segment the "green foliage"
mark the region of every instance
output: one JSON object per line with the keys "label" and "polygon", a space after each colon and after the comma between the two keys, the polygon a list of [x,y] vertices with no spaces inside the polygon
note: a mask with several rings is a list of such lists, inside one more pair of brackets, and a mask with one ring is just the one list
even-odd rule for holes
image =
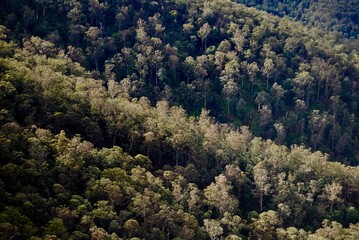
{"label": "green foliage", "polygon": [[0,219],[1,237],[5,239],[20,238],[28,238],[34,234],[35,234],[37,230],[34,225],[28,217],[21,214],[19,210],[19,209],[12,207],[5,207],[5,208],[0,214]]}
{"label": "green foliage", "polygon": [[0,21],[9,27],[0,27],[0,232],[3,239],[185,239],[321,239],[356,239],[358,235],[358,216],[359,174],[357,164],[358,147],[357,132],[359,57],[346,43],[323,31],[308,28],[287,19],[281,19],[227,0],[172,1],[143,1],[29,1],[21,5],[19,1],[6,1],[0,8]]}
{"label": "green foliage", "polygon": [[44,235],[47,236],[51,236],[53,235],[60,239],[68,239],[68,234],[67,229],[62,220],[63,219],[55,218],[51,220],[50,220],[44,230]]}
{"label": "green foliage", "polygon": [[[208,109],[219,121],[251,126],[252,132],[257,136],[274,139],[282,145],[305,144],[315,150],[321,150],[338,159],[349,161],[351,165],[356,165],[358,144],[355,139],[358,96],[357,92],[358,60],[355,41],[343,41],[335,35],[322,29],[334,29],[355,37],[357,26],[355,1],[293,1],[289,3],[281,1],[243,1],[250,5],[257,5],[268,11],[298,17],[311,24],[318,24],[321,30],[305,27],[286,18],[282,19],[226,0],[187,2],[168,0],[160,4],[145,0],[131,3],[107,1],[66,1],[53,4],[49,1],[31,1],[23,4],[24,8],[17,8],[17,2],[7,0],[1,7],[0,23],[7,26],[0,29],[1,42],[5,57],[15,53],[15,59],[1,81],[0,95],[7,95],[3,105],[10,105],[17,101],[22,103],[19,109],[8,109],[16,112],[16,116],[27,124],[37,123],[34,115],[42,116],[42,126],[51,125],[54,130],[78,133],[97,146],[114,146],[119,141],[127,141],[127,152],[137,152],[141,137],[140,129],[131,128],[132,121],[123,122],[123,113],[119,113],[113,106],[120,96],[129,99],[145,96],[153,103],[163,99],[174,105],[183,106],[190,115],[199,115],[202,108]],[[64,81],[57,75],[49,76],[49,67],[73,79],[73,89],[88,88],[88,78],[102,79],[114,103],[93,101],[62,91]],[[13,92],[17,78],[26,75],[28,79],[27,84],[33,84],[33,75],[26,74],[26,68],[34,68],[41,87],[45,90],[47,104],[36,101],[42,97],[31,98],[40,86],[32,86],[33,90]],[[326,123],[320,127],[311,123],[311,114],[315,109],[327,119]],[[81,116],[79,109],[89,106],[103,115]],[[20,75],[16,74],[20,60],[35,54],[39,54],[31,60],[27,59]],[[6,38],[23,41],[24,49],[15,52],[16,45]],[[106,130],[99,126],[104,118],[107,123]],[[128,132],[129,136],[120,135],[122,131]],[[98,82],[89,88],[100,87]],[[156,156],[161,163],[164,156]],[[183,156],[178,156],[178,161],[183,161]],[[177,148],[184,148],[178,141]],[[86,72],[79,63],[91,72]],[[16,18],[24,20],[15,23]],[[149,156],[150,148],[147,144],[147,151]],[[63,19],[61,24],[56,19]],[[38,104],[44,109],[37,109]]]}
{"label": "green foliage", "polygon": [[357,7],[357,2],[353,0],[348,1],[336,0],[327,1],[321,0],[317,1],[309,0],[300,0],[290,1],[270,0],[266,1],[260,0],[236,0],[236,2],[245,4],[248,6],[253,6],[259,9],[281,16],[288,16],[297,20],[299,20],[310,26],[313,26],[327,30],[335,31],[340,33],[347,38],[356,38],[359,32],[359,23],[357,18],[358,12]]}

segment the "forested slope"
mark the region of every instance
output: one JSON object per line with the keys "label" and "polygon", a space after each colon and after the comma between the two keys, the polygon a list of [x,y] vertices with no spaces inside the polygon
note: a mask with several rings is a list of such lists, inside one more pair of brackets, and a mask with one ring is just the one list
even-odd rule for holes
{"label": "forested slope", "polygon": [[310,26],[314,26],[325,30],[338,32],[342,36],[346,38],[358,39],[359,29],[359,17],[358,2],[355,0],[284,0],[236,0],[236,2],[245,4],[245,5],[254,7],[274,14],[280,16],[288,16],[294,19],[301,21]]}
{"label": "forested slope", "polygon": [[[51,43],[38,39],[31,39],[38,43],[36,47],[29,42],[24,42],[25,48],[20,48],[15,44],[7,41],[0,40],[1,117],[0,145],[1,149],[0,188],[1,206],[0,217],[1,239],[8,239],[129,239],[135,237],[150,239],[218,239],[218,237],[264,239],[330,239],[337,237],[344,239],[355,239],[358,235],[358,222],[359,169],[328,161],[328,156],[320,152],[313,152],[301,146],[286,147],[277,145],[273,141],[256,138],[243,125],[239,132],[226,124],[216,124],[204,110],[198,118],[190,117],[180,107],[170,107],[167,101],[160,101],[152,108],[147,98],[133,99],[117,85],[112,84],[107,89],[102,86],[102,81],[91,79],[90,74],[59,51]],[[97,147],[108,143],[116,146]],[[51,54],[39,53],[51,50]]]}
{"label": "forested slope", "polygon": [[358,53],[334,35],[225,0],[103,1],[92,0],[86,1],[6,1],[0,8],[0,36],[0,239],[215,239],[223,238],[234,239],[358,239],[359,216],[358,125],[358,92],[359,60]]}
{"label": "forested slope", "polygon": [[313,149],[325,151],[341,161],[356,165],[359,146],[357,117],[358,113],[358,53],[329,33],[304,27],[287,19],[282,19],[225,0],[197,1],[102,1],[93,0],[89,1],[27,1],[24,5],[19,1],[6,1],[2,8],[2,22],[10,29],[9,36],[20,41],[33,35],[44,38],[63,49],[66,56],[91,70],[93,77],[102,79],[106,85],[113,80],[120,83],[132,97],[147,96],[152,103],[164,99],[175,105],[181,106],[192,115],[199,115],[202,108],[211,110],[211,115],[221,122],[232,122],[238,125],[248,125],[256,136],[274,139],[281,144],[305,144]]}

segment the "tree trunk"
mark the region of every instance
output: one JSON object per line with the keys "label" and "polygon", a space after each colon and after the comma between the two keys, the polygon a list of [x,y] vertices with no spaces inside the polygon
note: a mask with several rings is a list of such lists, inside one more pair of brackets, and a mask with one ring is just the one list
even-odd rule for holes
{"label": "tree trunk", "polygon": [[130,141],[130,146],[128,152],[129,154],[131,152],[133,145],[133,141]]}
{"label": "tree trunk", "polygon": [[98,71],[98,61],[96,56],[94,59],[94,62],[96,71]]}
{"label": "tree trunk", "polygon": [[155,68],[155,82],[157,87],[158,83],[158,81],[157,70],[158,72],[157,68],[158,68],[156,63]]}
{"label": "tree trunk", "polygon": [[333,152],[334,148],[334,144],[336,132],[336,117],[335,115],[337,114],[334,114],[333,119],[333,124],[332,122],[333,128],[332,134],[331,145],[331,149]]}
{"label": "tree trunk", "polygon": [[262,212],[263,206],[263,193],[264,192],[260,191],[260,197],[259,195],[260,199],[259,198],[260,205],[260,212]]}
{"label": "tree trunk", "polygon": [[253,95],[254,85],[254,79],[252,79],[251,82],[251,95]]}
{"label": "tree trunk", "polygon": [[117,129],[116,129],[113,135],[113,143],[112,141],[113,144],[113,148],[115,145],[116,141]]}
{"label": "tree trunk", "polygon": [[325,86],[325,99],[327,100],[328,99],[329,89],[329,81],[327,78]]}
{"label": "tree trunk", "polygon": [[307,89],[307,96],[306,100],[307,108],[309,109],[310,95],[310,90],[309,92],[310,88],[310,84],[308,84]]}
{"label": "tree trunk", "polygon": [[227,102],[227,115],[231,114],[230,113],[230,100],[228,97]]}
{"label": "tree trunk", "polygon": [[207,109],[207,100],[206,93],[203,93],[202,95],[204,99],[204,109]]}
{"label": "tree trunk", "polygon": [[46,10],[46,6],[45,8],[43,4],[42,7],[43,18],[45,21]]}

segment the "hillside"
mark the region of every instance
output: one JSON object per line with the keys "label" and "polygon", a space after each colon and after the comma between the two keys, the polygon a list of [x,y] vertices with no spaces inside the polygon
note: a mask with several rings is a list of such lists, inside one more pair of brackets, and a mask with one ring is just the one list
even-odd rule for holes
{"label": "hillside", "polygon": [[[166,99],[172,105],[182,106],[189,114],[198,116],[204,107],[219,121],[249,126],[254,135],[272,139],[284,145],[301,144],[330,154],[334,159],[356,166],[359,146],[357,139],[358,125],[356,119],[358,115],[358,55],[356,50],[331,34],[315,29],[310,29],[289,20],[280,18],[224,0],[198,1],[134,1],[130,3],[119,1],[92,1],[59,1],[54,4],[50,1],[36,2],[30,1],[21,8],[16,8],[16,1],[7,1],[2,9],[3,23],[10,29],[9,38],[21,42],[24,37],[31,40],[31,34],[43,38],[64,50],[64,54],[72,60],[78,62],[88,70],[94,78],[101,78],[106,85],[113,80],[123,85],[131,97],[147,96],[153,105],[158,100]],[[8,19],[23,19],[15,24]]]}
{"label": "hillside", "polygon": [[359,29],[359,11],[357,5],[358,4],[356,0],[295,0],[291,1],[283,0],[236,0],[236,2],[240,3],[263,10],[282,17],[287,16],[302,22],[308,25],[320,28],[329,31],[333,31],[337,32],[342,36],[346,38],[358,39]]}
{"label": "hillside", "polygon": [[0,10],[0,72],[0,239],[284,239],[355,239],[359,236],[358,101],[359,58],[357,51],[333,34],[225,0],[109,1],[40,1],[5,1]]}
{"label": "hillside", "polygon": [[[234,236],[273,239],[286,239],[295,236],[305,239],[315,239],[328,234],[328,229],[334,230],[331,236],[355,239],[358,225],[349,225],[358,221],[359,172],[357,167],[348,167],[341,164],[328,162],[328,157],[320,152],[312,152],[304,147],[294,146],[290,149],[252,136],[247,127],[242,126],[240,131],[233,130],[226,124],[215,124],[204,110],[198,118],[188,117],[183,109],[169,106],[167,101],[161,101],[153,108],[147,98],[128,100],[129,96],[114,85],[105,90],[100,80],[91,79],[88,72],[65,56],[62,51],[54,51],[52,56],[31,52],[33,48],[18,48],[15,44],[1,41],[1,129],[1,202],[0,223],[2,239],[54,239],[114,239],[138,237],[148,239],[208,239],[215,239],[221,236],[238,239]],[[54,49],[51,43],[37,39],[39,45]],[[94,147],[111,141],[115,146],[107,147]],[[84,131],[84,136],[76,135]]]}

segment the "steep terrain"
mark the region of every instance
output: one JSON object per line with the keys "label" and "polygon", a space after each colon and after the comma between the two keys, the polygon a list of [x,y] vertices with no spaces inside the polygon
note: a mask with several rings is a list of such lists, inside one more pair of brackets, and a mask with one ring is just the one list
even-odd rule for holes
{"label": "steep terrain", "polygon": [[358,96],[359,58],[356,51],[334,35],[314,28],[310,29],[287,18],[281,18],[225,0],[169,1],[41,1],[6,1],[1,7],[0,45],[0,239],[9,239],[286,239],[356,239],[358,235],[359,208],[358,133]]}
{"label": "steep terrain", "polygon": [[291,0],[238,0],[235,2],[246,4],[244,5],[255,7],[282,17],[287,16],[297,20],[301,21],[310,26],[314,26],[325,30],[337,32],[345,38],[358,39],[359,29],[359,11],[357,6],[358,2],[354,0]]}
{"label": "steep terrain", "polygon": [[113,80],[120,83],[131,97],[147,96],[153,105],[158,100],[166,99],[172,105],[182,106],[189,114],[198,116],[202,108],[208,109],[218,121],[250,126],[251,131],[257,136],[274,139],[279,143],[289,146],[293,144],[304,144],[315,150],[325,151],[338,160],[356,165],[359,146],[357,117],[358,113],[358,55],[354,47],[343,42],[334,34],[315,29],[310,29],[287,19],[282,19],[224,0],[198,1],[112,1],[55,1],[42,1],[29,1],[24,4],[16,1],[6,1],[1,9],[2,23],[12,30],[8,33],[11,39],[21,42],[24,37],[31,40],[31,35],[39,36],[62,48],[66,56],[86,67],[94,78],[101,78],[106,85]]}

